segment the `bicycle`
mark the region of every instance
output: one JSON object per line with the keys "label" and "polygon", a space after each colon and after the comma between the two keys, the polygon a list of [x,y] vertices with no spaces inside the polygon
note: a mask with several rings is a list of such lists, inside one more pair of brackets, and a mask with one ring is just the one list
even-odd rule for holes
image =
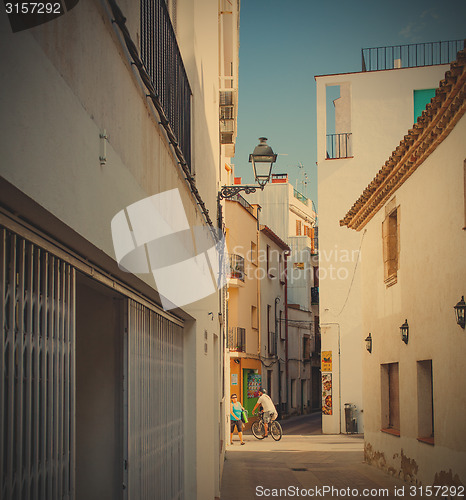
{"label": "bicycle", "polygon": [[[264,413],[262,410],[260,413],[260,419],[254,422],[251,427],[252,432],[255,438],[260,440],[265,438],[265,432],[264,421],[263,417]],[[279,441],[282,437],[283,433],[280,423],[273,419],[268,425],[268,429],[269,433],[275,441]]]}

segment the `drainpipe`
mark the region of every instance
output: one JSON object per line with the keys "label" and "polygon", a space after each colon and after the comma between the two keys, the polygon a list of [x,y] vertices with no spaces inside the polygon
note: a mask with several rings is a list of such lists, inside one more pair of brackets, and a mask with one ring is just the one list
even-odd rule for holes
{"label": "drainpipe", "polygon": [[288,415],[289,409],[289,377],[288,354],[288,293],[288,289],[287,266],[288,262],[287,260],[291,253],[292,252],[288,251],[284,253],[285,263],[285,305],[284,303],[285,311],[285,360],[286,382],[286,412]]}

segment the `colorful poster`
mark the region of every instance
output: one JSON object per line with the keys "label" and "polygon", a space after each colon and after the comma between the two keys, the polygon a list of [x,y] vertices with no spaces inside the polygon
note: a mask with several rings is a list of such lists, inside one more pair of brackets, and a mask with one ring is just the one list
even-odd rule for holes
{"label": "colorful poster", "polygon": [[321,371],[324,372],[331,372],[332,370],[332,351],[322,351],[321,356]]}
{"label": "colorful poster", "polygon": [[332,373],[322,373],[322,415],[332,415]]}
{"label": "colorful poster", "polygon": [[252,373],[248,375],[247,388],[247,398],[251,399],[252,398],[258,398],[259,396],[258,391],[261,386],[261,375]]}
{"label": "colorful poster", "polygon": [[238,385],[238,374],[231,374],[231,385]]}

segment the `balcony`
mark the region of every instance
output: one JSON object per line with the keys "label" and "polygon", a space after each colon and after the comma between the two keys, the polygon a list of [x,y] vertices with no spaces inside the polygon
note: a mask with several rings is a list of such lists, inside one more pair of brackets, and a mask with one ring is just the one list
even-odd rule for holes
{"label": "balcony", "polygon": [[238,280],[244,283],[245,279],[244,266],[244,258],[236,254],[229,254],[229,264],[228,279],[230,285],[234,285],[236,280]]}
{"label": "balcony", "polygon": [[319,303],[319,287],[311,287],[311,305],[318,305]]}
{"label": "balcony", "polygon": [[293,188],[293,193],[294,197],[300,201],[307,206],[308,206],[309,202],[309,199],[297,190],[298,189]]}
{"label": "balcony", "polygon": [[231,351],[236,352],[246,352],[246,332],[245,328],[237,327],[230,327],[228,331],[227,346]]}
{"label": "balcony", "polygon": [[338,134],[327,134],[327,154],[326,158],[329,159],[352,158],[352,133],[340,133]]}
{"label": "balcony", "polygon": [[168,10],[165,0],[141,0],[141,58],[150,80],[174,136],[173,142],[176,142],[181,150],[189,168],[191,167],[191,90]]}
{"label": "balcony", "polygon": [[465,47],[465,40],[454,40],[450,41],[443,41],[380,47],[362,49],[362,71],[375,71],[392,69],[405,68],[428,66],[443,64],[447,64],[455,60],[457,52],[461,50]]}

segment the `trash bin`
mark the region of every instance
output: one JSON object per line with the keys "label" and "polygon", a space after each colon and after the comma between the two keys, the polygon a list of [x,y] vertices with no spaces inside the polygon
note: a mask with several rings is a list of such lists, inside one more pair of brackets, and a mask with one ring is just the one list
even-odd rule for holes
{"label": "trash bin", "polygon": [[352,434],[357,433],[356,407],[356,405],[349,403],[345,403],[344,407],[345,415],[346,433],[348,434]]}

